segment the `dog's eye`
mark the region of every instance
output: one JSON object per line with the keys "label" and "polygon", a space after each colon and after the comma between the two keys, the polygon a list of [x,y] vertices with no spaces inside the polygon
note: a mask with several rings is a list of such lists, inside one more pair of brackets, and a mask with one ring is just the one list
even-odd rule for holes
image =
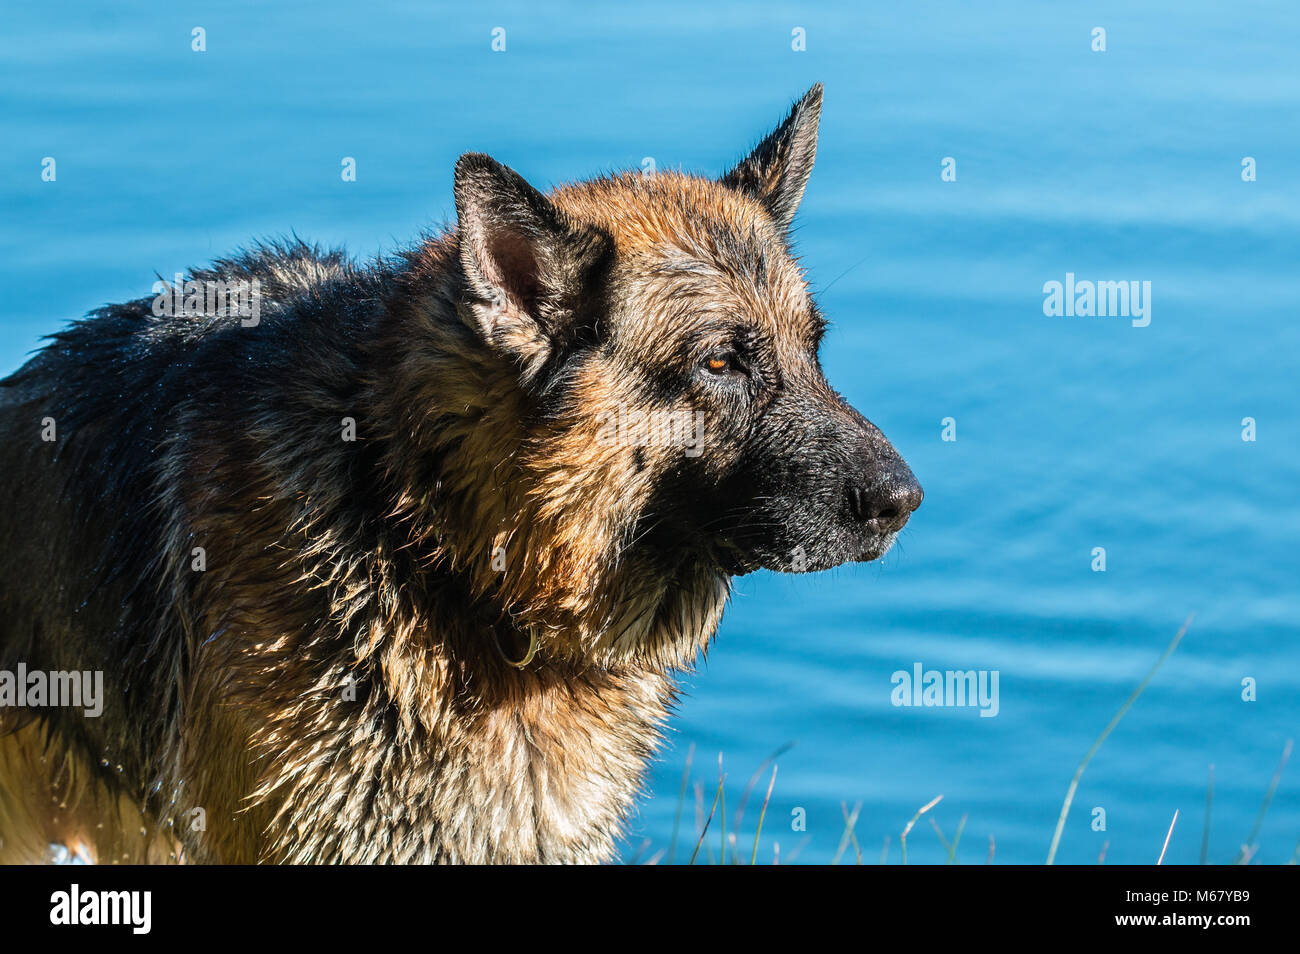
{"label": "dog's eye", "polygon": [[705,358],[704,363],[705,369],[714,375],[724,375],[735,371],[737,366],[734,355],[729,352],[714,352]]}

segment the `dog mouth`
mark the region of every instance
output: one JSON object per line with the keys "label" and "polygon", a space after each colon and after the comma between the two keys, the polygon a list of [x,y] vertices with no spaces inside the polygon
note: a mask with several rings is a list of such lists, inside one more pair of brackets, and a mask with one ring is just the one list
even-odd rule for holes
{"label": "dog mouth", "polygon": [[716,549],[715,558],[721,571],[729,576],[742,576],[765,567],[762,558],[756,553],[748,551],[733,543],[722,541]]}
{"label": "dog mouth", "polygon": [[818,572],[851,563],[864,563],[882,559],[892,547],[897,538],[897,532],[892,531],[871,536],[852,546],[830,550],[797,547],[787,553],[770,551],[760,547],[747,547],[734,541],[720,541],[715,548],[715,559],[721,571],[730,576],[741,576],[762,569],[786,573],[801,573]]}
{"label": "dog mouth", "polygon": [[872,538],[859,556],[851,562],[870,562],[883,558],[892,547],[899,534],[895,531],[878,535]]}

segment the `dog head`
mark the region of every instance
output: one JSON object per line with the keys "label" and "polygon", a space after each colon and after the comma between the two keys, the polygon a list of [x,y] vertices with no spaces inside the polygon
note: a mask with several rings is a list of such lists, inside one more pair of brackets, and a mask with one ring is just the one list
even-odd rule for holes
{"label": "dog head", "polygon": [[527,433],[511,462],[519,489],[510,507],[520,515],[506,536],[526,552],[515,555],[513,613],[548,603],[543,590],[565,591],[571,608],[587,607],[587,649],[641,653],[653,645],[708,640],[726,594],[725,579],[755,569],[814,570],[881,557],[923,498],[918,481],[885,436],[832,389],[817,359],[824,322],[789,247],[788,231],[814,164],[822,89],[816,85],[754,151],[718,181],[671,172],[623,174],[561,187],[547,197],[489,157],[469,153],[457,163],[458,255],[467,288],[460,307],[463,319],[512,371],[527,408]]}

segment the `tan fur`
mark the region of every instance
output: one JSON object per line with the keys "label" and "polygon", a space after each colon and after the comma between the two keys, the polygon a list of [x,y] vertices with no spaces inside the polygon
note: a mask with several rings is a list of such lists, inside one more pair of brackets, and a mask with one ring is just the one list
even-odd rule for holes
{"label": "tan fur", "polygon": [[103,770],[114,771],[116,766],[94,766],[76,751],[65,748],[38,724],[32,722],[20,730],[0,735],[0,865],[47,863],[51,858],[51,845],[64,845],[71,854],[98,863],[165,863],[179,860],[181,849],[134,800],[112,790],[101,781]]}
{"label": "tan fur", "polygon": [[[159,450],[153,485],[162,548],[153,582],[169,601],[157,631],[185,644],[168,657],[158,743],[136,777],[119,779],[90,761],[97,745],[111,764],[113,735],[93,723],[81,748],[47,736],[38,722],[0,738],[0,860],[39,858],[49,841],[83,845],[102,861],[421,863],[608,861],[675,698],[675,672],[693,665],[716,631],[730,588],[707,527],[676,527],[681,551],[647,553],[635,537],[656,529],[655,493],[680,460],[680,447],[627,448],[601,439],[602,414],[630,406],[653,411],[645,374],[672,366],[678,351],[718,315],[744,314],[774,350],[772,371],[839,405],[815,364],[817,322],[802,274],[762,198],[703,178],[665,173],[617,176],[558,188],[550,198],[568,228],[613,242],[609,281],[612,339],[568,367],[563,400],[541,416],[528,383],[552,356],[547,339],[521,319],[521,301],[478,301],[464,289],[463,257],[492,253],[489,238],[466,228],[431,239],[407,258],[367,352],[388,359],[361,381],[355,407],[340,408],[319,384],[286,382],[285,402],[233,430],[212,425],[199,404],[182,401]],[[387,494],[381,521],[348,524],[353,461],[325,436],[343,412],[357,416],[362,448],[377,447],[369,478]],[[281,300],[346,277],[339,265],[302,259],[276,265],[268,276]],[[734,464],[747,436],[722,414],[707,419],[710,452],[699,464],[715,482]],[[197,576],[188,565],[192,546],[204,547],[208,567]],[[672,411],[704,412],[683,398]]]}

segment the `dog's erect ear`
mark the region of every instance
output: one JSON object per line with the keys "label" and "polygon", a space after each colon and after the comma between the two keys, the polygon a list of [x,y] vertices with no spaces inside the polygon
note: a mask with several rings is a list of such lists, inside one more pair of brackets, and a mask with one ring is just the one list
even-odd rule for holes
{"label": "dog's erect ear", "polygon": [[474,324],[489,344],[521,363],[525,381],[531,380],[578,332],[575,326],[591,318],[583,312],[590,304],[589,286],[613,247],[607,237],[592,229],[575,226],[544,196],[513,171],[485,155],[469,153],[462,156],[455,166],[454,191],[458,219],[459,255],[469,290]]}
{"label": "dog's erect ear", "polygon": [[722,178],[723,183],[746,193],[761,201],[781,228],[788,227],[801,200],[815,160],[819,119],[823,96],[823,86],[819,83],[812,87],[794,107],[784,122],[758,145],[751,154]]}

